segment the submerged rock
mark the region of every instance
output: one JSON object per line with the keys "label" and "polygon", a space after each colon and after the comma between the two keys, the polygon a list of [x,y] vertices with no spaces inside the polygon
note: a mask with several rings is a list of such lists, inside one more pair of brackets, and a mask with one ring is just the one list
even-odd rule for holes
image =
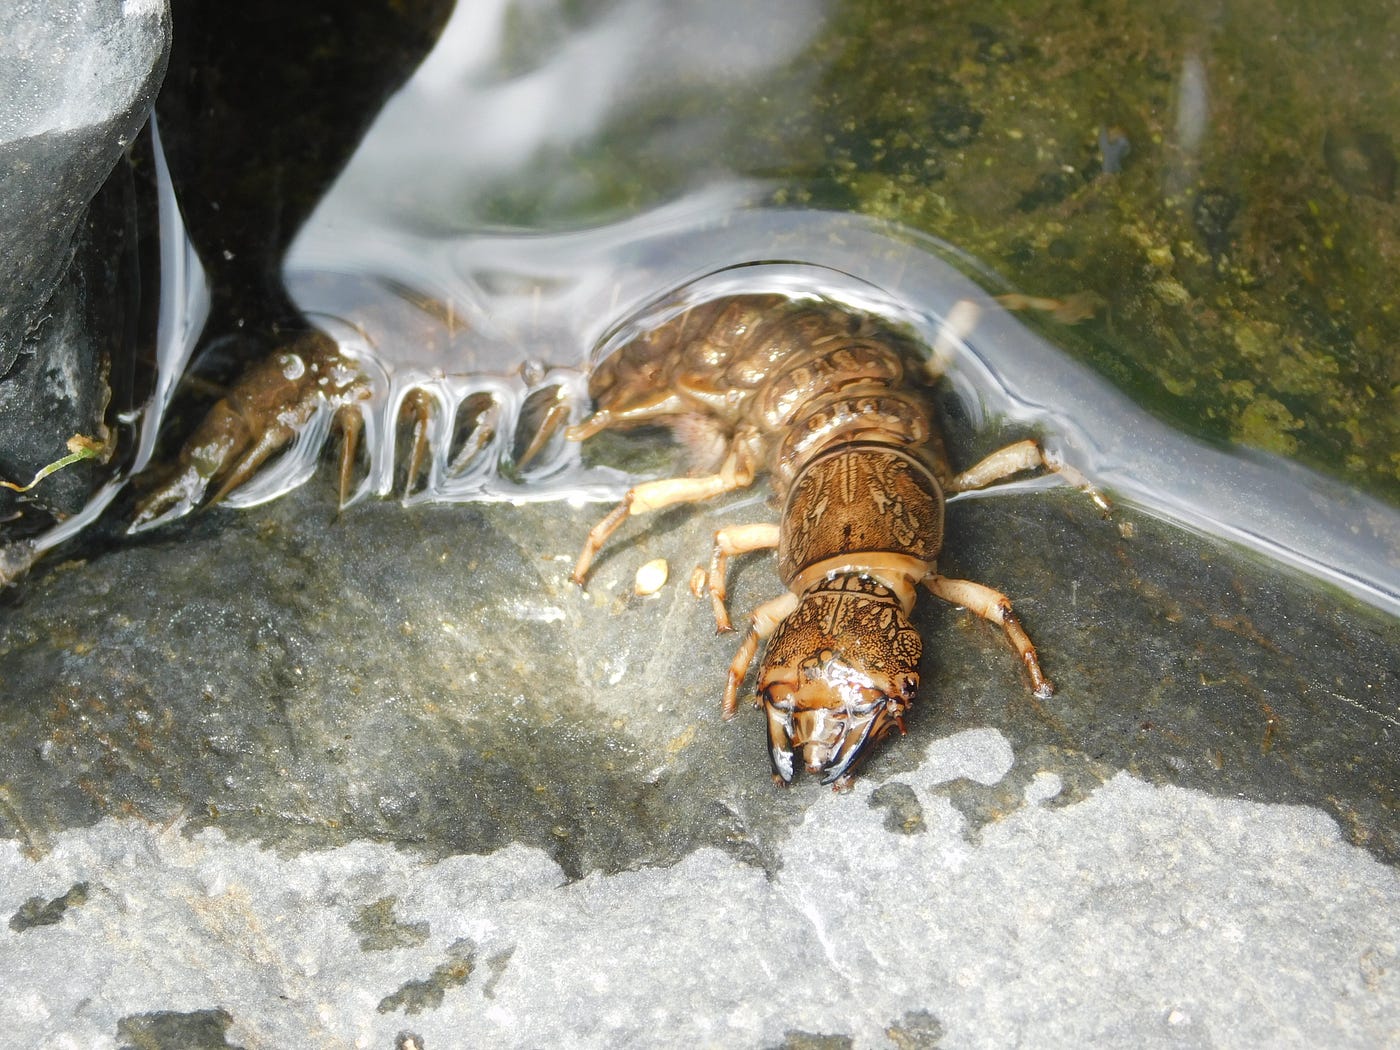
{"label": "submerged rock", "polygon": [[[75,433],[103,441],[114,386],[120,391],[132,353],[137,286],[132,175],[123,168],[111,174],[145,122],[164,72],[172,30],[165,0],[111,4],[97,0],[19,1],[0,11],[0,203],[0,397],[0,478],[22,485],[65,452],[65,441]],[[88,464],[56,473],[23,497],[0,489],[0,518],[9,534],[28,533],[79,510],[102,474]]]}
{"label": "submerged rock", "polygon": [[1332,178],[1350,194],[1368,196],[1384,202],[1393,202],[1397,175],[1397,160],[1390,136],[1370,128],[1347,125],[1334,125],[1326,131],[1323,142],[1323,155]]}

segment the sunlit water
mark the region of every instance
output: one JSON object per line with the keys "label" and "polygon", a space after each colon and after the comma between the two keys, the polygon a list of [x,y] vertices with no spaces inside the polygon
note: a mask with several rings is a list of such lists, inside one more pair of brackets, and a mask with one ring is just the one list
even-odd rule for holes
{"label": "sunlit water", "polygon": [[[496,78],[505,4],[462,4],[432,56],[380,116],[351,163],[296,240],[286,265],[286,281],[301,306],[362,361],[380,386],[371,422],[370,469],[361,493],[388,494],[393,483],[397,408],[409,387],[427,386],[442,411],[425,499],[616,497],[624,479],[581,466],[578,447],[558,440],[522,474],[501,472],[518,440],[511,426],[531,392],[559,387],[572,399],[574,419],[586,410],[583,380],[590,354],[607,353],[665,297],[776,290],[821,295],[893,316],[951,355],[949,371],[963,395],[983,413],[1028,426],[1115,497],[1194,529],[1244,544],[1400,613],[1400,525],[1391,509],[1285,461],[1259,454],[1219,452],[1162,425],[1009,315],[945,259],[948,249],[928,238],[852,215],[762,207],[763,187],[721,178],[680,200],[623,221],[567,232],[497,234],[453,226],[444,215],[471,215],[473,194],[486,176],[527,166],[541,150],[593,134],[617,100],[683,65],[695,75],[754,77],[789,53],[772,45],[719,60],[699,47],[712,23],[738,14],[710,4],[663,38],[689,42],[686,50],[657,48],[659,6],[637,0],[564,43],[526,77]],[[451,421],[461,403],[483,391],[501,404],[500,431],[475,468],[453,476],[448,469]],[[243,503],[271,498],[308,474],[318,450],[310,440],[242,495]],[[764,37],[800,47],[810,35],[815,6],[801,5]]]}
{"label": "sunlit water", "polygon": [[[362,365],[376,393],[365,409],[365,472],[355,496],[388,495],[395,486],[400,405],[412,390],[426,391],[435,406],[429,474],[413,500],[616,499],[628,480],[612,470],[584,467],[578,446],[556,438],[524,470],[511,467],[523,440],[521,414],[532,395],[564,398],[575,420],[585,414],[587,365],[681,300],[738,292],[775,291],[832,298],[912,326],[939,355],[975,418],[997,417],[1029,429],[1118,500],[1196,530],[1244,545],[1400,614],[1400,516],[1382,504],[1285,461],[1258,453],[1220,451],[1173,431],[1018,322],[948,260],[976,269],[931,238],[854,215],[768,207],[763,185],[711,171],[680,199],[613,222],[577,222],[571,229],[492,231],[476,217],[480,187],[599,132],[614,107],[664,77],[754,79],[806,44],[821,13],[815,2],[768,14],[761,47],[705,49],[726,21],[751,15],[737,4],[698,5],[682,16],[650,0],[634,0],[560,41],[524,75],[503,76],[507,3],[494,0],[460,5],[437,47],[409,84],[386,105],[351,161],[296,239],[284,266],[285,282],[300,307]],[[227,501],[243,507],[280,496],[314,474],[330,432],[329,413],[320,414],[291,449]],[[486,398],[494,407],[494,437],[470,463],[453,463],[453,436],[460,415]],[[165,385],[180,371],[198,316],[163,318]],[[166,295],[199,311],[201,285],[191,277]],[[148,453],[154,411],[147,420],[143,456]]]}

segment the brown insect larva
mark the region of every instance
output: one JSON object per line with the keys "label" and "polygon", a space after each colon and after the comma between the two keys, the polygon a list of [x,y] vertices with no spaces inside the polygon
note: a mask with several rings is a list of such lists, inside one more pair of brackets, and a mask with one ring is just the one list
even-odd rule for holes
{"label": "brown insect larva", "polygon": [[731,630],[724,583],[729,556],[776,547],[784,594],[758,607],[728,673],[722,710],[725,719],[735,715],[740,687],[762,641],[768,642],[757,677],[757,702],[765,709],[774,781],[789,784],[797,762],[839,789],[850,785],[853,767],[894,727],[904,732],[904,717],[917,697],[922,641],[909,619],[920,586],[1001,626],[1023,661],[1038,697],[1053,691],[1006,596],[981,584],[939,576],[935,564],[942,544],[945,494],[983,487],[1028,469],[1060,469],[1029,439],[1006,447],[961,474],[952,475],[933,411],[927,355],[918,344],[871,317],[819,301],[794,301],[775,295],[746,295],[701,302],[634,340],[600,363],[589,383],[597,411],[567,433],[579,442],[608,428],[663,424],[709,464],[705,473],[640,483],[590,532],[572,576],[582,584],[598,551],[628,517],[680,503],[701,501],[751,484],[762,469],[770,473],[783,510],[779,522],[718,529],[706,580],[719,630]]}

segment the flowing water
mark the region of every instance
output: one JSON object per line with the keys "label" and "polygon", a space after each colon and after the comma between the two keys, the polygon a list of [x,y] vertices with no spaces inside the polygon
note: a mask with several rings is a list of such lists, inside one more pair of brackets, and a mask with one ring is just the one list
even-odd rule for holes
{"label": "flowing water", "polygon": [[[667,23],[661,5],[640,0],[619,5],[555,38],[519,70],[519,5],[461,4],[431,55],[378,117],[348,165],[294,241],[283,271],[294,300],[372,376],[376,390],[366,427],[369,467],[358,494],[387,495],[393,487],[398,410],[410,390],[428,391],[435,405],[431,473],[417,500],[615,498],[626,482],[615,470],[583,467],[577,446],[556,439],[524,471],[509,468],[533,421],[525,409],[532,397],[565,397],[576,420],[586,409],[586,367],[675,296],[698,298],[730,291],[775,290],[834,298],[910,325],[950,357],[949,372],[976,414],[1028,427],[1118,498],[1184,525],[1243,544],[1392,611],[1400,611],[1400,520],[1388,506],[1267,452],[1217,448],[1165,425],[1002,309],[964,271],[997,289],[995,277],[932,236],[862,215],[776,205],[774,184],[704,164],[669,200],[603,221],[585,172],[565,173],[570,150],[597,150],[617,116],[663,84],[680,81],[693,89],[761,85],[810,43],[820,24],[815,4],[787,9],[762,31],[775,45],[737,47],[726,27],[744,13],[709,4]],[[311,475],[330,426],[323,414],[290,452],[229,502],[245,506],[278,496]],[[541,207],[554,213],[536,228],[492,229],[502,180],[541,178],[534,168],[560,176]],[[496,410],[495,438],[475,461],[453,470],[454,423],[484,396]],[[1198,54],[1184,68],[1178,91],[1185,137],[1200,139],[1207,91]],[[667,164],[663,185],[696,156],[694,140]],[[703,144],[710,121],[693,117],[682,128]]]}
{"label": "flowing water", "polygon": [[[618,470],[583,464],[578,447],[556,438],[524,468],[515,463],[540,422],[539,406],[563,399],[575,420],[585,412],[587,366],[677,299],[765,289],[832,298],[912,326],[940,356],[974,419],[1029,429],[1118,498],[1191,528],[1243,544],[1392,612],[1400,609],[1400,517],[1385,503],[1297,464],[1299,458],[1390,491],[1386,414],[1364,404],[1389,367],[1358,307],[1342,301],[1357,273],[1316,277],[1353,345],[1310,344],[1306,303],[1292,333],[1257,286],[1258,229],[1236,213],[1265,206],[1211,180],[1244,103],[1222,71],[1253,59],[1205,13],[1139,18],[1107,13],[1084,34],[1117,34],[1123,52],[1156,45],[1147,63],[1164,87],[1133,104],[1135,83],[1105,102],[1098,87],[1010,102],[1016,125],[997,129],[1007,184],[1048,166],[1001,211],[1035,219],[994,241],[995,208],[960,222],[958,192],[990,202],[998,181],[974,170],[1007,94],[992,97],[997,78],[1047,77],[1068,58],[1064,36],[1036,36],[1030,9],[991,27],[955,10],[926,42],[927,64],[882,71],[876,50],[907,56],[932,27],[895,5],[796,3],[757,17],[740,3],[672,7],[654,0],[579,5],[494,0],[457,6],[430,55],[377,115],[346,166],[294,238],[281,270],[294,303],[363,369],[375,392],[365,412],[365,470],[355,497],[390,494],[401,466],[400,408],[410,393],[426,393],[433,406],[429,475],[412,500],[614,499],[628,481]],[[164,175],[160,380],[139,432],[135,471],[152,460],[157,430],[207,316],[208,288]],[[1313,163],[1352,211],[1388,205],[1388,140],[1363,124],[1383,111],[1384,93],[1366,112],[1329,125]],[[330,434],[329,412],[318,413],[289,450],[227,501],[241,507],[278,497],[313,475]],[[1087,292],[1101,315],[1080,329],[1009,315],[988,293],[1016,290],[1030,296]],[[1134,270],[1096,241],[1105,211],[1146,262]],[[82,514],[37,543],[44,549],[80,531],[116,494],[115,482]],[[488,419],[490,441],[465,463],[457,455],[466,424]],[[1278,22],[1283,42],[1352,25]],[[1303,189],[1319,223],[1338,205],[1311,184]],[[1164,43],[1179,17],[1204,29],[1178,45]],[[1195,247],[1163,223],[1188,211]],[[1016,152],[1029,133],[1043,161],[1024,165]],[[1354,437],[1346,456],[1329,452],[1337,430]],[[1234,349],[1225,364],[1200,348],[1220,341]],[[1055,259],[1060,283],[1047,287],[1041,259]],[[1383,252],[1393,218],[1386,213],[1373,238]],[[933,56],[941,47],[962,60],[950,73]],[[1350,104],[1356,94],[1340,79],[1327,90]],[[1161,321],[1173,301],[1194,321]],[[1339,423],[1327,413],[1352,399],[1357,407]],[[852,72],[851,52],[864,49],[873,61]],[[1154,217],[1145,203],[1161,199],[1176,211]],[[1262,358],[1261,339],[1280,343],[1279,358]],[[1085,92],[1094,114],[1066,113]],[[1082,130],[1078,146],[1063,141],[1064,123]],[[1364,47],[1357,61],[1362,78],[1376,48]],[[1334,222],[1325,244],[1352,232]],[[880,104],[850,116],[873,92]],[[930,88],[924,104],[904,84]],[[926,232],[946,230],[962,250]]]}

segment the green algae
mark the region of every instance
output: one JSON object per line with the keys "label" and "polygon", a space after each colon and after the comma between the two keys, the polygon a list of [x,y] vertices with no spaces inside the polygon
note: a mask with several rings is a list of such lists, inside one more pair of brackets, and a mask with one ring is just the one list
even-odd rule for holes
{"label": "green algae", "polygon": [[[1025,320],[1164,419],[1199,436],[1288,455],[1392,501],[1400,500],[1400,323],[1389,287],[1400,255],[1400,214],[1394,201],[1396,155],[1384,130],[1400,113],[1400,88],[1390,74],[1389,42],[1400,28],[1400,12],[1250,0],[1221,10],[1193,4],[1048,3],[926,5],[900,0],[850,0],[836,6],[795,55],[761,77],[697,84],[682,76],[638,86],[589,140],[547,150],[471,203],[479,219],[516,225],[575,225],[636,212],[722,176],[767,179],[774,203],[858,211],[934,234],[981,264],[976,276],[994,290],[1048,298],[1090,293],[1100,305],[1095,316],[1071,328],[1031,314]],[[734,26],[735,48],[749,30]]]}
{"label": "green algae", "polygon": [[[1385,135],[1367,129],[1392,122],[1400,107],[1386,49],[1399,20],[1395,12],[1346,13],[1315,4],[1299,9],[1261,0],[1204,15],[1196,5],[1083,4],[945,5],[934,20],[920,4],[846,4],[813,53],[827,63],[823,95],[812,106],[831,145],[826,176],[847,190],[857,209],[941,236],[992,268],[1014,289],[1046,297],[1090,290],[1105,303],[1096,317],[1072,330],[1040,324],[1053,339],[1128,390],[1140,402],[1188,431],[1291,456],[1393,500],[1400,497],[1400,374],[1394,349],[1400,330],[1390,291],[1400,228],[1393,199],[1394,158]],[[1111,128],[1133,146],[1117,174],[1105,173],[1099,134]]]}

